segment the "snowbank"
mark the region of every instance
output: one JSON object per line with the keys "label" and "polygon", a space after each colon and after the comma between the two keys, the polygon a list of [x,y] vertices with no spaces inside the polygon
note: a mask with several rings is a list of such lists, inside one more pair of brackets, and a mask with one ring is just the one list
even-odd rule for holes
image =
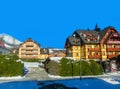
{"label": "snowbank", "polygon": [[113,78],[100,78],[103,80],[111,84],[120,84],[120,82]]}
{"label": "snowbank", "polygon": [[20,76],[17,76],[13,77],[0,77],[0,80],[12,80],[19,79],[23,79],[25,77]]}
{"label": "snowbank", "polygon": [[29,67],[38,67],[39,63],[37,62],[24,62],[24,67],[28,68]]}

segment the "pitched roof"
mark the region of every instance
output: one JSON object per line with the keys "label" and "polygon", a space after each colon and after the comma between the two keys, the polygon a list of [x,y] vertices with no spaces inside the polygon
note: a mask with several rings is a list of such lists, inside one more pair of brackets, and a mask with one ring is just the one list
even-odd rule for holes
{"label": "pitched roof", "polygon": [[81,30],[79,29],[75,31],[73,35],[76,34],[78,35],[76,36],[79,36],[84,43],[99,43],[99,32],[94,30]]}
{"label": "pitched roof", "polygon": [[[74,45],[78,45],[78,44],[73,41],[73,40],[78,39],[79,39],[80,43],[79,41],[79,46],[81,44],[83,43],[92,44],[90,43],[95,44],[99,44],[100,42],[103,38],[109,29],[111,29],[115,30],[116,33],[118,33],[114,27],[110,26],[107,27],[102,30],[100,30],[100,29],[97,24],[95,27],[96,28],[92,30],[86,29],[77,29],[73,34],[73,35],[68,37],[67,39],[70,43],[70,44]],[[104,43],[106,43],[109,37],[109,36],[104,40]],[[111,35],[113,32],[111,31],[109,35]]]}
{"label": "pitched roof", "polygon": [[71,45],[73,45],[77,46],[81,45],[80,39],[73,36],[69,36],[67,39]]}
{"label": "pitched roof", "polygon": [[[109,29],[111,28],[116,29],[112,26],[109,26],[105,28],[101,31],[100,32],[100,42],[108,30]],[[116,30],[116,32],[117,32],[117,31]]]}
{"label": "pitched roof", "polygon": [[24,41],[24,42],[19,45],[20,46],[27,42],[33,42],[36,43],[40,48],[40,44],[33,40],[31,39],[33,38],[28,38],[28,39]]}

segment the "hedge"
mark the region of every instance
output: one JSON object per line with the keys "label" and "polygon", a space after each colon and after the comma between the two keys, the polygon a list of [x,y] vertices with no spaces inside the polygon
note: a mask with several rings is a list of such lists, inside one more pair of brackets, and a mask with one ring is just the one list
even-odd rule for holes
{"label": "hedge", "polygon": [[84,60],[79,61],[75,61],[71,59],[63,58],[62,58],[59,63],[52,61],[50,61],[47,65],[48,72],[53,75],[68,76],[78,76],[83,75],[81,76],[96,75],[102,75],[103,74],[103,70],[101,66],[96,62],[92,60],[88,62],[89,61],[82,61]]}
{"label": "hedge", "polygon": [[23,63],[20,63],[22,62],[18,60],[18,56],[16,55],[0,55],[0,77],[5,76],[5,77],[12,76],[16,76],[21,75],[22,77],[23,73],[23,67],[24,67]]}

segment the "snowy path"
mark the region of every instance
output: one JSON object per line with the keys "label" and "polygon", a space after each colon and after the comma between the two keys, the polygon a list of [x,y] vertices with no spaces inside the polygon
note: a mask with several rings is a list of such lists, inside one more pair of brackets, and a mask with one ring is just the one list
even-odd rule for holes
{"label": "snowy path", "polygon": [[50,80],[50,78],[47,74],[44,69],[36,67],[32,67],[34,68],[29,68],[29,71],[25,77],[24,80]]}

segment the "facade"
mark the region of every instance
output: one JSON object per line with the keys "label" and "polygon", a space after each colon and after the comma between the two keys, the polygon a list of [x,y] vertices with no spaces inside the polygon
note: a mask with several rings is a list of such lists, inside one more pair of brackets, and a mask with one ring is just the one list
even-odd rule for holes
{"label": "facade", "polygon": [[120,35],[114,27],[110,26],[107,27],[102,30],[100,30],[100,28],[96,25],[94,30],[82,30],[80,29],[75,31],[72,36],[69,36],[66,40],[65,46],[66,50],[66,55],[70,57],[72,57],[77,60],[83,59],[84,60],[89,60],[104,61],[108,61],[108,60],[113,58],[114,57],[118,56],[120,53]]}
{"label": "facade", "polygon": [[[47,54],[42,53],[41,55],[41,48],[39,44],[38,44],[30,38],[28,39],[24,42],[25,43],[20,44],[19,48],[19,52],[18,53],[19,58],[23,58],[34,59],[44,59],[49,56],[47,55],[49,54]],[[45,55],[45,56],[44,57],[44,55]]]}
{"label": "facade", "polygon": [[51,50],[49,53],[49,57],[66,57],[66,53],[64,49],[58,49],[60,50],[52,49]]}

